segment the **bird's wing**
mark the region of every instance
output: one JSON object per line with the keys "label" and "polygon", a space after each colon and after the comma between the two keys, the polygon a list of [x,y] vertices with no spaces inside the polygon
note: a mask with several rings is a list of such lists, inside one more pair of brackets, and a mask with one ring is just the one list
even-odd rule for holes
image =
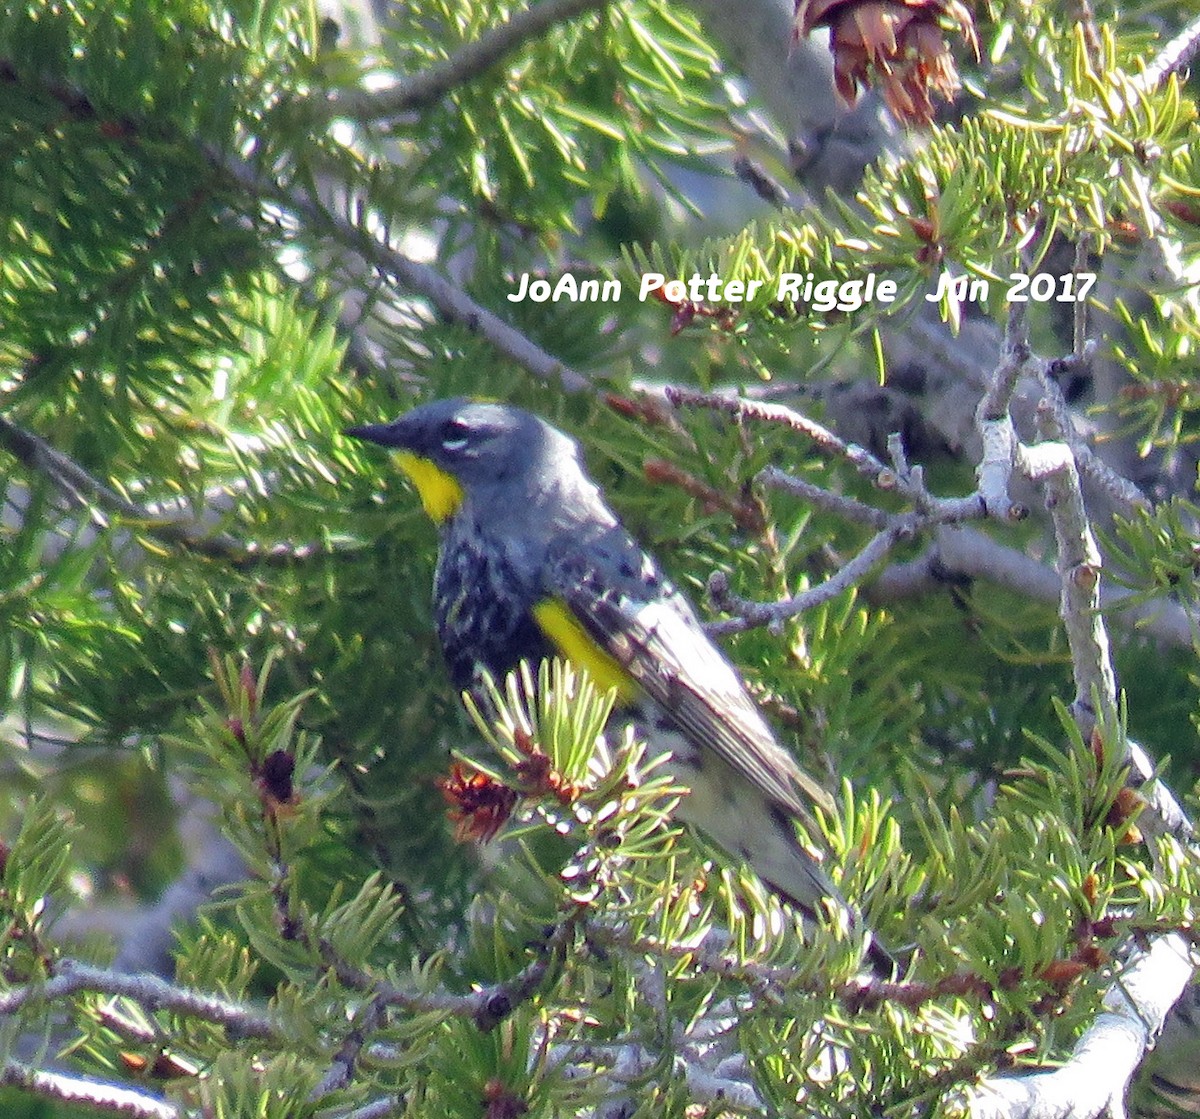
{"label": "bird's wing", "polygon": [[[602,542],[590,541],[587,548],[566,544],[551,563],[551,593],[565,603],[594,641],[634,679],[639,687],[668,714],[688,740],[713,753],[778,806],[809,823],[813,804],[832,814],[833,799],[778,742],[747,691],[741,677],[705,633],[689,602],[658,573],[651,559],[619,529],[613,529]],[[597,545],[604,570],[598,571]]]}

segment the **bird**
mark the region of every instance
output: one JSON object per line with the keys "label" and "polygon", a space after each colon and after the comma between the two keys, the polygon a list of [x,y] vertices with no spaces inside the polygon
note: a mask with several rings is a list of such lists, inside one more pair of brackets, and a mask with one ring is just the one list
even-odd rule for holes
{"label": "bird", "polygon": [[[472,693],[486,677],[499,681],[525,661],[532,666],[555,656],[585,670],[601,689],[615,688],[614,718],[628,719],[656,753],[670,751],[668,771],[687,791],[675,813],[731,855],[749,864],[772,891],[809,921],[832,917],[848,928],[860,920],[825,871],[813,807],[832,815],[834,799],[778,741],[732,663],[708,636],[693,606],[622,524],[585,470],[579,443],[537,415],[508,404],[458,397],[425,402],[390,422],[350,426],[344,434],[390,449],[440,534],[432,600],[436,631],[452,683],[461,692]],[[864,932],[865,959],[876,977],[894,978],[897,964],[876,938]]]}

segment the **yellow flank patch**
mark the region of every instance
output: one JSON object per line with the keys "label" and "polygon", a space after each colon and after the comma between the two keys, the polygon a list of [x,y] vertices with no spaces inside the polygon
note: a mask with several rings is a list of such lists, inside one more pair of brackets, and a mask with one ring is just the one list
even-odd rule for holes
{"label": "yellow flank patch", "polygon": [[564,604],[548,598],[535,605],[532,612],[539,627],[560,653],[577,669],[585,668],[596,686],[603,690],[616,687],[620,698],[629,701],[635,697],[638,689],[635,681],[618,662],[595,642]]}
{"label": "yellow flank patch", "polygon": [[413,483],[417,490],[424,509],[432,520],[439,524],[454,514],[463,502],[464,494],[461,484],[450,474],[428,459],[406,451],[400,451],[395,454],[397,464]]}

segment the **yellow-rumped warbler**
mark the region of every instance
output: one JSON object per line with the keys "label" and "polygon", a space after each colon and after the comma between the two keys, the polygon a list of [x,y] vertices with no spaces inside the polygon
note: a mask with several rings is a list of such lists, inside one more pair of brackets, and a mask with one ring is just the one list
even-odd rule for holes
{"label": "yellow-rumped warbler", "polygon": [[[745,860],[777,894],[811,918],[824,903],[853,923],[855,917],[821,867],[822,855],[798,837],[796,821],[816,835],[810,805],[832,812],[832,799],[775,739],[735,669],[707,636],[691,605],[625,530],[584,471],[576,442],[544,421],[516,407],[448,398],[419,407],[390,423],[351,427],[346,434],[396,450],[398,465],[414,483],[426,512],[441,530],[433,602],[437,631],[453,683],[461,691],[477,686],[482,669],[499,681],[524,659],[534,665],[555,654],[587,669],[598,686],[617,688],[619,708],[657,753],[670,749],[672,775],[690,791],[678,808],[679,817],[701,829],[728,852]],[[895,966],[883,948],[868,939],[868,955],[877,973],[890,977]]]}

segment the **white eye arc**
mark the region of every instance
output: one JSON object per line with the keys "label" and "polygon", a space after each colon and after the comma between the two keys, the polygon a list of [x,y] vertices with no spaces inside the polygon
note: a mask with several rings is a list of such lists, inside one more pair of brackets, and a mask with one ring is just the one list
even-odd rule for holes
{"label": "white eye arc", "polygon": [[456,418],[452,418],[443,423],[439,432],[440,441],[442,449],[449,453],[455,453],[463,450],[469,445],[471,432],[468,424],[464,421]]}

